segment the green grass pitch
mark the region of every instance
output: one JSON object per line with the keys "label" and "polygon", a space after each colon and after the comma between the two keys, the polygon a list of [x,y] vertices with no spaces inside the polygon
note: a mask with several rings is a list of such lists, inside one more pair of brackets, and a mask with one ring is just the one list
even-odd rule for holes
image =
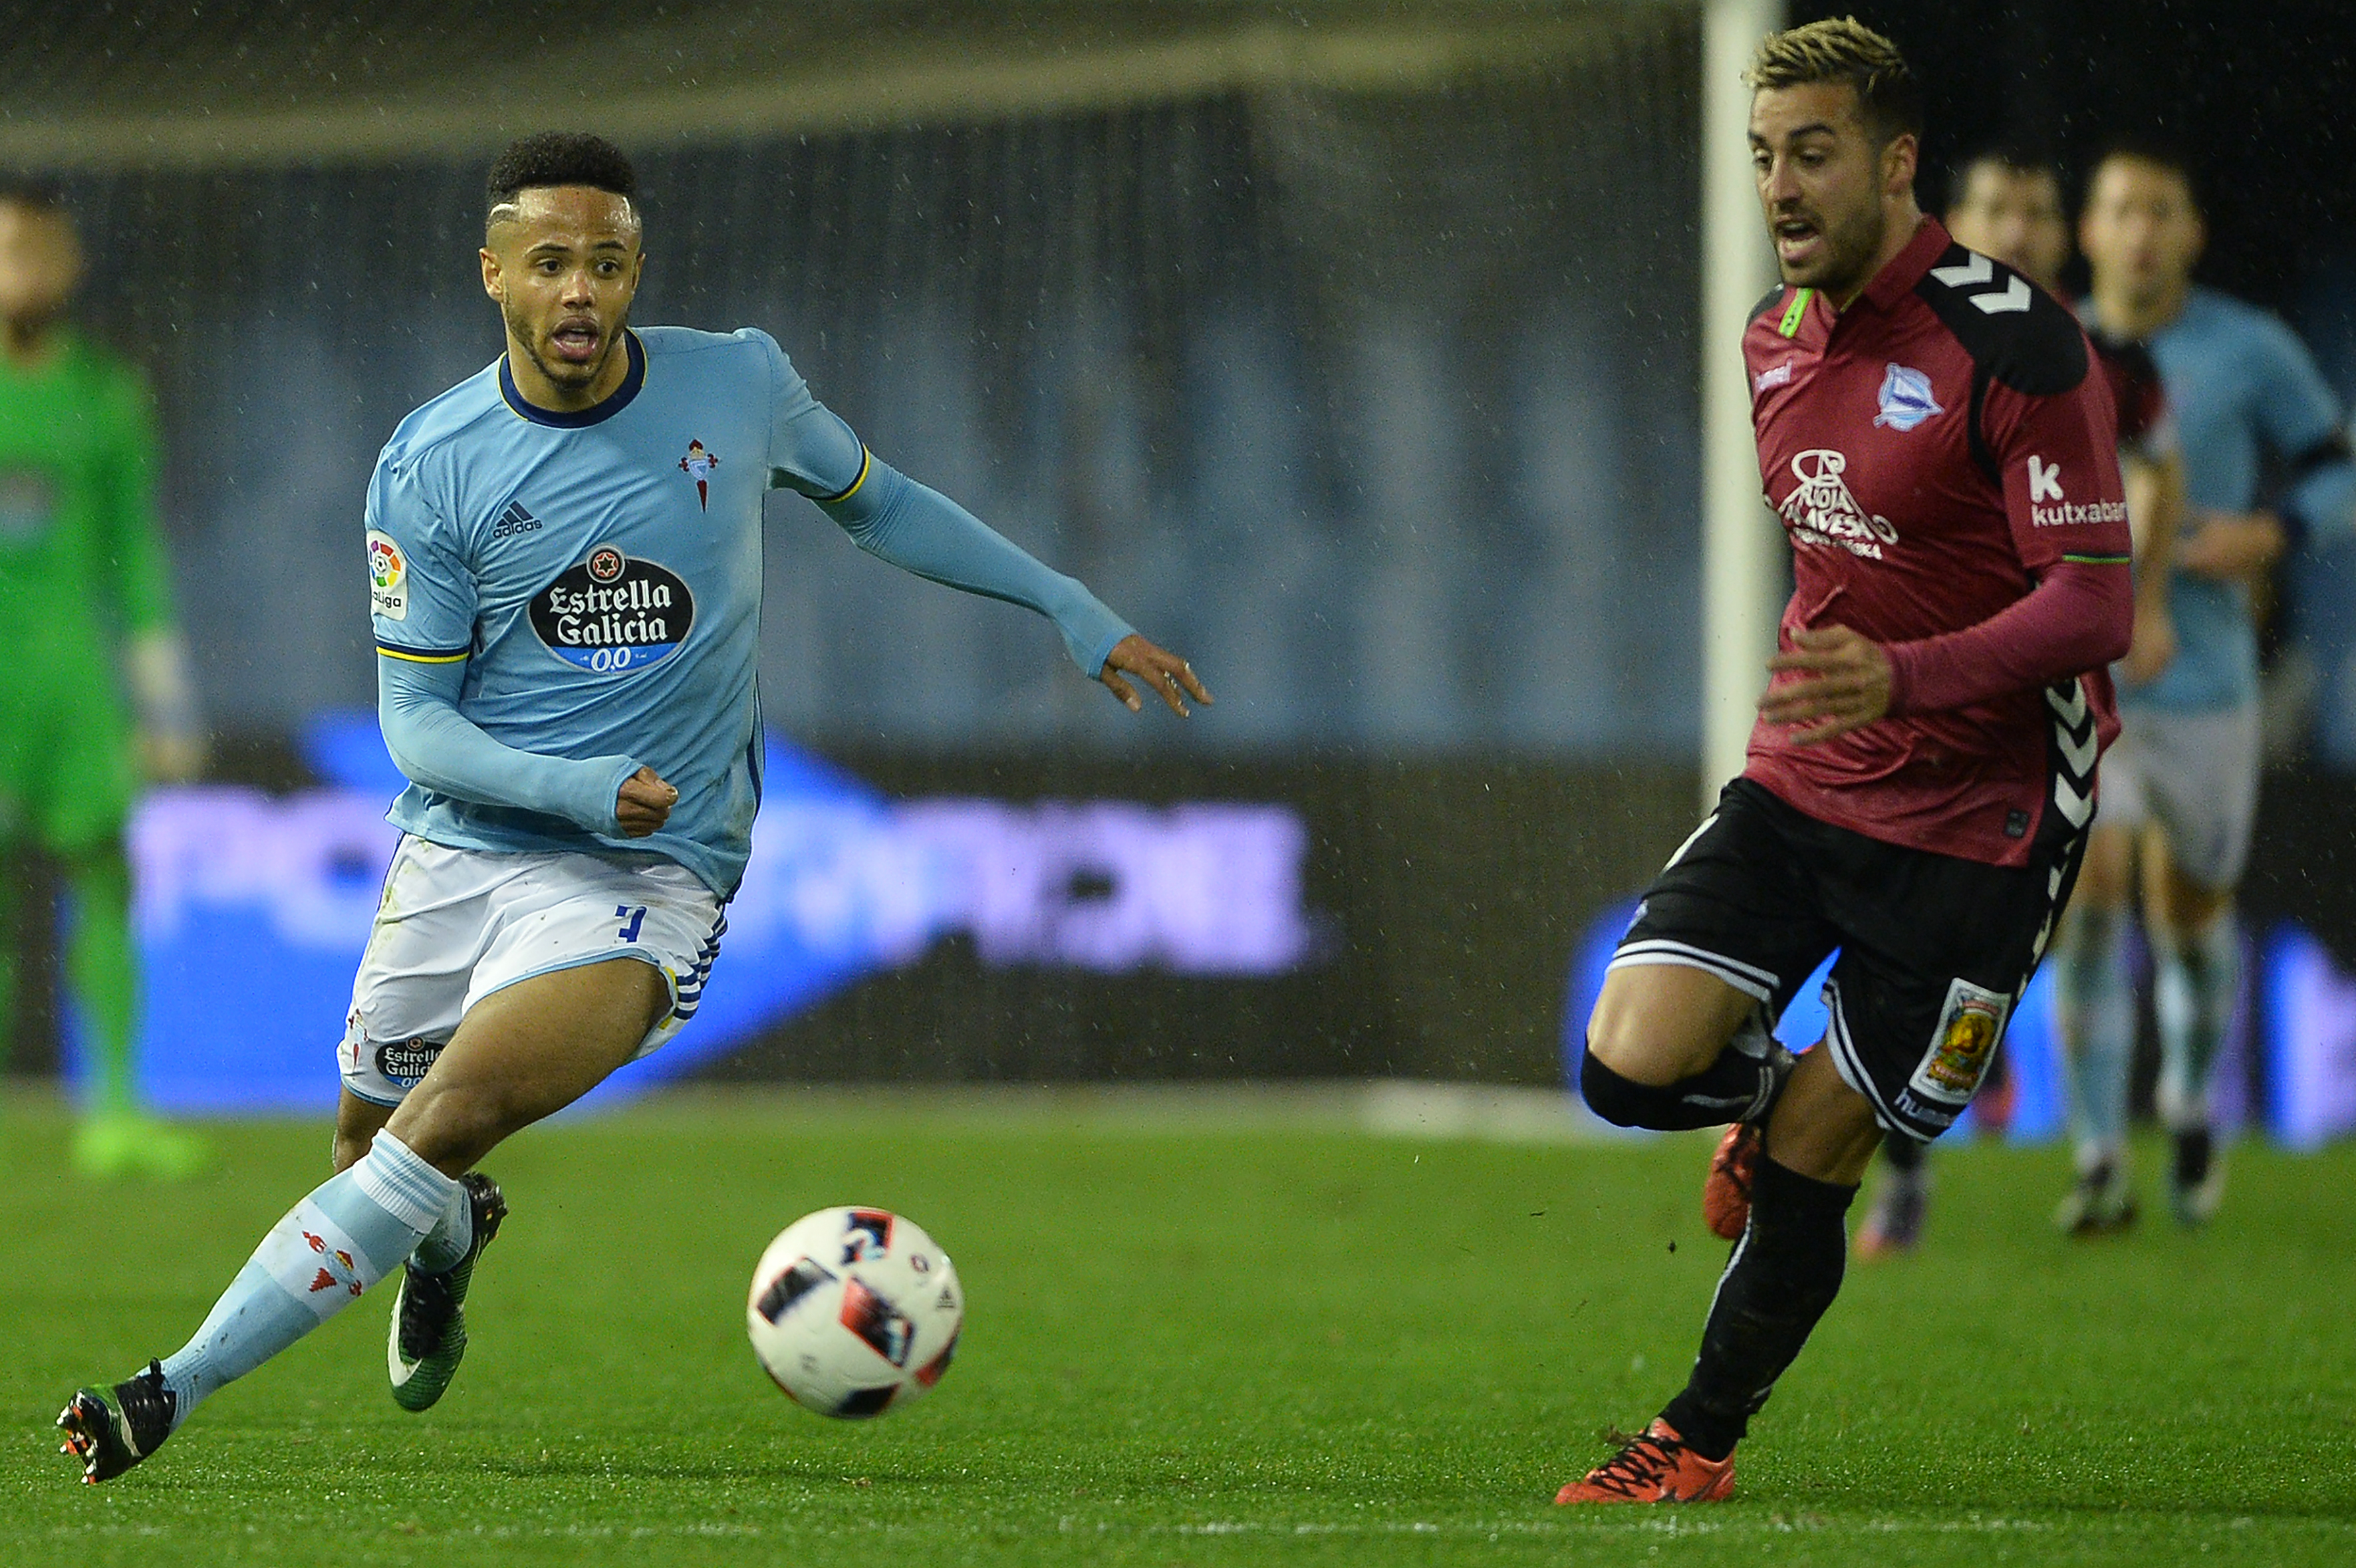
{"label": "green grass pitch", "polygon": [[[70,1388],[177,1346],[269,1224],[324,1170],[325,1127],[269,1122],[220,1126],[221,1169],[183,1188],[95,1188],[58,1173],[67,1128],[53,1106],[19,1098],[0,1110],[0,1399],[10,1430],[0,1476],[0,1562],[44,1564],[468,1564],[1651,1563],[2356,1563],[2356,1148],[2303,1159],[2243,1147],[2217,1226],[2186,1237],[2161,1220],[2118,1242],[2071,1245],[2046,1224],[2065,1159],[1976,1145],[1943,1152],[1928,1253],[1850,1271],[1847,1290],[1742,1449],[1737,1501],[1687,1509],[1558,1510],[1553,1491],[1603,1453],[1599,1428],[1642,1422],[1681,1380],[1724,1249],[1701,1231],[1696,1197],[1707,1142],[1537,1146],[1374,1137],[1339,1123],[1119,1126],[1052,1112],[992,1120],[942,1102],[882,1096],[866,1104],[693,1100],[533,1131],[493,1159],[514,1214],[477,1279],[471,1357],[449,1397],[423,1418],[396,1410],[382,1381],[385,1293],[372,1294],[276,1362],[214,1399],[151,1465],[102,1489],[79,1487],[47,1427]],[[958,1364],[930,1399],[873,1423],[831,1423],[787,1405],[754,1364],[741,1330],[744,1286],[767,1238],[806,1209],[843,1201],[888,1205],[916,1217],[954,1253],[971,1303]]]}

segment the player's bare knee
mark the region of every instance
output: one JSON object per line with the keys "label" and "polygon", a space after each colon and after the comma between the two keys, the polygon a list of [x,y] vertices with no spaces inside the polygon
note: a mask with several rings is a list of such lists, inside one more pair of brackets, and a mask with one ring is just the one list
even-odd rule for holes
{"label": "player's bare knee", "polygon": [[471,1084],[438,1085],[429,1079],[412,1091],[389,1126],[414,1154],[445,1174],[455,1176],[469,1168],[522,1123],[512,1096],[498,1086]]}
{"label": "player's bare knee", "polygon": [[[1630,1081],[1653,1086],[1667,1085],[1709,1069],[1756,1004],[1699,972],[1659,965],[1617,970],[1609,974],[1588,1024],[1587,1052]],[[1726,994],[1721,998],[1707,993],[1704,984]]]}

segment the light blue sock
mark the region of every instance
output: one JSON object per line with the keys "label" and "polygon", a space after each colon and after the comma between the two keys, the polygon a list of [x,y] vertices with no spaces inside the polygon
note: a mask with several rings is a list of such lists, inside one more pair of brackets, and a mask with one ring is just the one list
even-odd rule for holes
{"label": "light blue sock", "polygon": [[426,1273],[443,1273],[455,1267],[464,1258],[472,1242],[472,1206],[463,1187],[459,1187],[434,1228],[416,1248],[413,1262]]}
{"label": "light blue sock", "polygon": [[269,1232],[186,1347],[164,1361],[165,1380],[177,1397],[175,1429],[204,1398],[286,1348],[403,1262],[463,1192],[456,1181],[434,1169],[388,1132],[379,1131],[367,1155],[307,1196]]}
{"label": "light blue sock", "polygon": [[2106,1160],[2115,1165],[2124,1152],[2134,1023],[2133,1002],[2126,973],[2124,921],[2115,910],[2089,908],[2071,912],[2054,951],[2055,988],[2070,1093],[2071,1128],[2082,1173]]}
{"label": "light blue sock", "polygon": [[2208,1127],[2210,1082],[2238,1000],[2240,961],[2238,929],[2229,913],[2221,916],[2186,943],[2163,936],[2157,939],[2156,1010],[2162,1057],[2158,1105],[2163,1119],[2172,1131],[2190,1131]]}

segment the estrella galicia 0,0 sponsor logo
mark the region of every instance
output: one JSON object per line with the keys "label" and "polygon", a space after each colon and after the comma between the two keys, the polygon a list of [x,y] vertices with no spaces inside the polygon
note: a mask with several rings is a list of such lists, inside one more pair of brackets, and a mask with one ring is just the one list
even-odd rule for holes
{"label": "estrella galicia 0,0 sponsor logo", "polygon": [[377,1069],[383,1077],[397,1083],[412,1085],[423,1079],[443,1049],[443,1044],[421,1038],[379,1044],[374,1054]]}
{"label": "estrella galicia 0,0 sponsor logo", "polygon": [[577,667],[601,673],[630,672],[656,664],[677,650],[691,628],[695,608],[688,585],[670,571],[652,562],[629,558],[615,545],[600,545],[549,585],[530,602],[530,616],[535,632],[552,651]]}

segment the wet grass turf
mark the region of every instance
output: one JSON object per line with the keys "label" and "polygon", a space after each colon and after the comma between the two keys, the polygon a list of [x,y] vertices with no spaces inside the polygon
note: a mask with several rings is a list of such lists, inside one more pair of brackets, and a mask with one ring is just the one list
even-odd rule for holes
{"label": "wet grass turf", "polygon": [[[1688,1510],[1557,1510],[1553,1490],[1602,1454],[1600,1427],[1641,1423],[1681,1380],[1724,1249],[1700,1230],[1695,1194],[1707,1143],[1535,1147],[1377,1138],[1340,1130],[1129,1131],[1035,1119],[1000,1123],[898,1102],[816,1120],[780,1101],[668,1108],[534,1131],[493,1159],[515,1213],[477,1279],[470,1358],[450,1396],[423,1418],[397,1411],[382,1384],[383,1292],[205,1406],[155,1461],[104,1488],[76,1486],[47,1425],[77,1380],[117,1378],[182,1339],[265,1229],[324,1168],[324,1127],[268,1122],[218,1127],[221,1168],[182,1188],[96,1187],[57,1174],[67,1128],[52,1108],[20,1099],[0,1111],[1,1563],[451,1564],[1482,1563],[2356,1563],[2356,1149],[2304,1160],[2244,1148],[2216,1228],[2190,1238],[2159,1222],[2120,1242],[2070,1245],[2044,1219],[2066,1173],[2061,1155],[1974,1147],[1942,1153],[1928,1252],[1910,1262],[1852,1267],[1847,1291],[1743,1448],[1738,1500]],[[755,1366],[742,1335],[743,1286],[768,1236],[808,1208],[857,1200],[916,1216],[955,1254],[972,1304],[958,1364],[932,1398],[872,1424],[830,1423],[787,1405]]]}

